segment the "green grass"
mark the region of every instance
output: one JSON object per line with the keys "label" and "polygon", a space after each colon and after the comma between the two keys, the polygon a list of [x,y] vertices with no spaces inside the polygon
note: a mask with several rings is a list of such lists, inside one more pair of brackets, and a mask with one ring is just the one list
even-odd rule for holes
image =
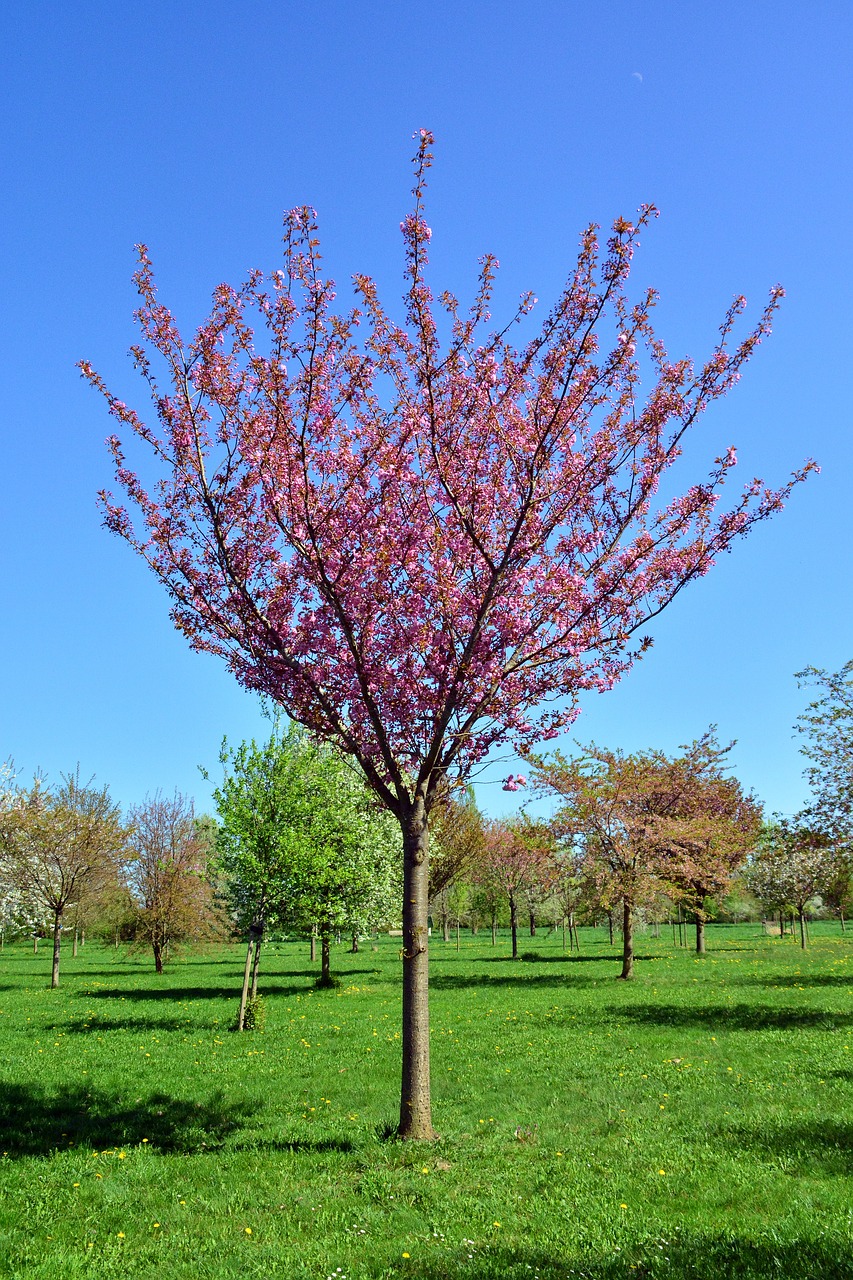
{"label": "green grass", "polygon": [[710,927],[706,959],[641,935],[634,983],[616,981],[620,964],[602,932],[582,931],[580,958],[566,958],[557,935],[521,941],[539,957],[511,963],[506,937],[493,950],[488,935],[432,945],[433,1108],[441,1141],[425,1146],[386,1139],[397,1115],[399,1081],[399,939],[332,956],[340,987],[319,992],[302,943],[268,948],[265,958],[266,1031],[242,1036],[231,1032],[244,959],[239,947],[180,957],[158,978],[147,956],[87,945],[76,960],[63,955],[62,987],[49,991],[49,956],[10,946],[0,955],[0,1275],[32,1280],[130,1276],[138,1278],[301,1277],[552,1280],[557,1277],[853,1277],[853,1118],[853,935],[819,924],[807,954],[792,940],[762,937],[758,927]]}

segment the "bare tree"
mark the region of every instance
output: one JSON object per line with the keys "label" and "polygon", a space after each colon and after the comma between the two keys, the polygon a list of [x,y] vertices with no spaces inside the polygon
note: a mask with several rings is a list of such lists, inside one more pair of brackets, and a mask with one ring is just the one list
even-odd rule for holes
{"label": "bare tree", "polygon": [[129,811],[130,833],[129,840],[130,854],[126,869],[129,884],[138,909],[135,933],[137,940],[152,945],[156,973],[161,973],[171,944],[180,941],[210,939],[225,936],[225,921],[216,903],[214,887],[210,879],[211,846],[195,819],[192,801],[177,793],[169,799],[158,793]]}

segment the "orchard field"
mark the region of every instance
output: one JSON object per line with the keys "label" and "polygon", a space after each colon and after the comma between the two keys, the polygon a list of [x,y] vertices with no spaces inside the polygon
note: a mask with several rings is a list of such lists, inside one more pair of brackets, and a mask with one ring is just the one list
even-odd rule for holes
{"label": "orchard field", "polygon": [[581,953],[564,955],[559,934],[522,939],[522,960],[510,962],[506,935],[493,948],[488,934],[431,944],[431,1009],[434,1119],[442,1140],[429,1146],[393,1140],[399,1087],[399,939],[384,938],[353,955],[334,949],[338,988],[318,991],[303,942],[269,946],[261,979],[268,1014],[264,1032],[233,1033],[244,952],[234,946],[178,956],[158,978],[148,955],[86,944],[76,959],[64,954],[61,987],[49,990],[49,956],[18,943],[0,955],[0,1275],[32,1280],[130,1276],[188,1280],[219,1277],[369,1280],[374,1277],[551,1280],[561,1277],[853,1277],[853,934],[817,923],[805,954],[794,939],[764,936],[759,926],[711,926],[704,960],[674,946],[670,935],[638,937],[636,980],[618,982],[619,960],[604,931],[580,930]]}

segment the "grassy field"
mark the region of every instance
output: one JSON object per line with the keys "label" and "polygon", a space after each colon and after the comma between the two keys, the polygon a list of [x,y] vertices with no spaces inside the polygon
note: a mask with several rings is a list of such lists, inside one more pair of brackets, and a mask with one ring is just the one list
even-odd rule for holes
{"label": "grassy field", "polygon": [[431,945],[434,1121],[443,1138],[429,1147],[389,1141],[399,1101],[399,941],[332,953],[341,987],[319,992],[303,944],[281,944],[266,952],[267,1030],[238,1037],[232,1030],[243,954],[238,947],[178,958],[159,979],[148,956],[86,945],[76,960],[64,955],[61,988],[49,990],[49,954],[8,945],[0,957],[0,1275],[32,1280],[81,1277],[281,1277],[360,1280],[377,1277],[549,1280],[559,1277],[853,1277],[853,935],[819,924],[807,954],[791,939],[765,938],[758,927],[710,927],[706,959],[673,948],[670,938],[639,937],[636,980],[620,984],[618,961],[603,932],[581,931],[581,955],[564,957],[558,936],[522,940],[532,953],[513,965],[505,937],[494,950],[487,935]]}

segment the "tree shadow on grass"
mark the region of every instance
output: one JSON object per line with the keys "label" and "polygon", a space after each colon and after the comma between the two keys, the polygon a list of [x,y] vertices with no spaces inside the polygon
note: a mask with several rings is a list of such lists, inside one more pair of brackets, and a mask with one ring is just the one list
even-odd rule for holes
{"label": "tree shadow on grass", "polygon": [[[590,954],[572,955],[571,953],[554,955],[541,955],[536,952],[535,957],[528,952],[530,958],[526,960],[524,952],[515,962],[509,955],[477,958],[476,964],[511,963],[515,964],[534,963],[557,963],[567,965],[572,965],[592,962],[597,963],[608,962],[612,964],[621,962],[621,953],[615,950],[602,954],[594,955]],[[650,959],[654,957],[635,957],[639,959]]]}
{"label": "tree shadow on grass", "polygon": [[853,974],[807,974],[805,975],[778,975],[762,978],[758,976],[746,975],[734,978],[727,978],[727,983],[734,985],[757,986],[793,989],[800,987],[834,987],[853,988]]}
{"label": "tree shadow on grass", "polygon": [[143,1143],[162,1152],[216,1152],[229,1136],[241,1128],[257,1108],[248,1102],[227,1102],[216,1092],[205,1103],[177,1098],[157,1092],[146,1098],[128,1100],[117,1094],[83,1086],[62,1086],[52,1093],[33,1085],[4,1084],[0,1098],[0,1147],[8,1158],[47,1156],[56,1152],[88,1145],[100,1151]]}
{"label": "tree shadow on grass", "polygon": [[727,1149],[733,1146],[761,1155],[765,1160],[780,1163],[785,1170],[795,1175],[800,1175],[809,1170],[832,1176],[849,1176],[853,1171],[853,1123],[831,1119],[790,1122],[779,1119],[764,1120],[760,1127],[738,1124],[722,1126],[717,1131],[721,1142]]}
{"label": "tree shadow on grass", "polygon": [[332,1152],[349,1153],[355,1150],[355,1144],[347,1138],[331,1138],[314,1140],[306,1139],[271,1139],[261,1138],[255,1142],[250,1139],[233,1143],[230,1149],[245,1151],[258,1150],[297,1153],[317,1153]]}
{"label": "tree shadow on grass", "polygon": [[667,1232],[658,1240],[622,1243],[620,1250],[606,1257],[587,1251],[580,1253],[543,1249],[515,1249],[487,1246],[469,1251],[462,1245],[456,1257],[430,1262],[425,1259],[416,1266],[419,1280],[529,1280],[648,1280],[740,1280],[790,1280],[791,1276],[807,1277],[811,1280],[853,1280],[853,1262],[847,1241],[839,1235],[836,1240],[800,1238],[784,1241],[769,1237],[750,1240],[733,1235],[723,1236],[678,1232],[675,1239]]}
{"label": "tree shadow on grass", "polygon": [[163,1001],[174,1002],[183,1000],[208,999],[239,999],[240,989],[239,984],[227,987],[145,987],[111,988],[78,993],[81,999],[88,1001],[95,1000],[106,1000],[135,1002],[146,1001],[159,1002]]}
{"label": "tree shadow on grass", "polygon": [[524,966],[519,965],[511,974],[501,975],[479,975],[435,974],[430,976],[430,988],[437,991],[450,990],[461,990],[474,988],[491,989],[503,987],[514,988],[521,990],[535,987],[562,990],[596,981],[592,976],[573,976],[557,973],[545,975],[526,972]]}
{"label": "tree shadow on grass", "polygon": [[[108,1000],[134,1002],[173,1002],[195,1000],[226,1000],[238,1002],[240,997],[240,981],[236,981],[232,987],[179,987],[110,989],[79,993],[84,1000]],[[311,984],[268,984],[261,981],[259,985],[260,994],[267,997],[303,995],[312,990]]]}
{"label": "tree shadow on grass", "polygon": [[713,1029],[752,1030],[756,1031],[801,1028],[832,1029],[841,1026],[853,1025],[853,1014],[840,1014],[822,1010],[781,1007],[741,1003],[737,1005],[706,1005],[699,1007],[689,1007],[659,1004],[647,1004],[622,1007],[612,1010],[638,1023],[659,1026],[687,1027],[698,1026]]}
{"label": "tree shadow on grass", "polygon": [[[178,981],[171,985],[135,987],[112,986],[101,989],[75,991],[75,995],[84,1000],[169,1001],[220,999],[239,1001],[243,973],[241,968],[239,972],[235,969],[234,983],[229,986],[184,986]],[[261,975],[259,986],[260,993],[266,998],[284,997],[289,998],[315,991],[315,980],[319,976],[319,966],[314,969],[288,973],[279,977],[272,975],[268,978]],[[339,971],[337,975],[343,982],[357,975],[379,976],[379,971],[374,968]],[[304,978],[305,982],[293,982],[293,978]],[[179,979],[179,975],[167,975],[163,978],[175,977]]]}
{"label": "tree shadow on grass", "polygon": [[66,1034],[91,1036],[96,1034],[120,1031],[136,1033],[144,1035],[154,1032],[201,1032],[209,1029],[187,1018],[169,1017],[101,1017],[96,1014],[90,1019],[77,1018],[66,1024],[55,1024],[50,1030],[63,1030]]}

